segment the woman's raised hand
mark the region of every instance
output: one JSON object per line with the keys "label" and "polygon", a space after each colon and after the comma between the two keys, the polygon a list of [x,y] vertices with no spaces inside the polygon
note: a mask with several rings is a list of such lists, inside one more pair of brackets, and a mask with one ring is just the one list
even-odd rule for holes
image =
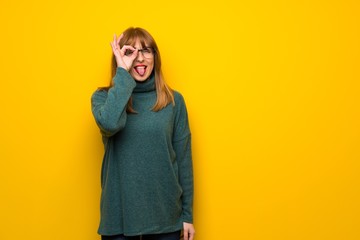
{"label": "woman's raised hand", "polygon": [[[116,61],[118,67],[121,67],[128,71],[132,65],[133,61],[137,57],[138,51],[137,49],[129,45],[124,45],[120,50],[120,40],[122,39],[123,35],[122,33],[118,38],[114,33],[114,37],[112,42],[110,43],[112,48],[113,53],[115,57]],[[127,50],[131,54],[125,54]]]}

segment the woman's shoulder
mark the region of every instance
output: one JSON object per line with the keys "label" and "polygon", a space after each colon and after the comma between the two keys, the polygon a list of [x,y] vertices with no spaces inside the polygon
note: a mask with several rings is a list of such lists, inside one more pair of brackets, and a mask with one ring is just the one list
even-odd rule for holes
{"label": "woman's shoulder", "polygon": [[102,88],[99,88],[95,90],[92,94],[91,99],[94,100],[99,100],[106,99],[107,95],[108,95],[108,91]]}
{"label": "woman's shoulder", "polygon": [[183,111],[181,110],[186,109],[186,104],[185,99],[182,93],[176,90],[173,90],[174,102],[175,103],[174,107],[176,110],[177,111]]}
{"label": "woman's shoulder", "polygon": [[183,96],[179,91],[175,90],[173,90],[173,92],[175,104],[178,103],[184,103],[185,101]]}

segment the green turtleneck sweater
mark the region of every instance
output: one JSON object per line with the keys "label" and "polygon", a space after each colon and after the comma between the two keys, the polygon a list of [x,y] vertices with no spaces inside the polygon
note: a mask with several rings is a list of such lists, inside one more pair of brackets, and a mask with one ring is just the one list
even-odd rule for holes
{"label": "green turtleneck sweater", "polygon": [[[101,201],[101,218],[98,233],[102,235],[111,235],[124,234],[128,236],[172,232],[182,229],[184,222],[192,223],[193,183],[191,148],[191,137],[185,103],[180,93],[174,92],[175,105],[171,104],[157,112],[151,110],[156,100],[155,80],[153,74],[149,79],[142,83],[135,81],[128,72],[119,67],[113,80],[114,84],[108,91],[98,90],[92,95],[92,111],[96,122],[102,134],[105,151],[102,165],[101,184],[102,188]],[[131,95],[135,114],[125,112],[127,103]]]}

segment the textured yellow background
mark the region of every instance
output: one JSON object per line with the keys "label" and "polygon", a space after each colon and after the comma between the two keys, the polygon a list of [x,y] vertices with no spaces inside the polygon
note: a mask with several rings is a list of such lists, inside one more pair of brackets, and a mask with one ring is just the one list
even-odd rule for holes
{"label": "textured yellow background", "polygon": [[145,27],[155,38],[161,51],[165,77],[172,87],[182,92],[187,102],[194,142],[195,196],[195,223],[198,240],[238,239],[255,240],[345,240],[360,239],[360,82],[360,13],[359,2],[354,0],[284,1],[230,1],[139,1],[18,1],[2,0],[0,4],[0,76],[1,80],[0,157],[0,240],[7,240],[73,240],[95,240],[99,216],[100,170],[103,151],[99,132],[90,112],[90,97],[95,88],[109,83],[112,35],[130,26]]}

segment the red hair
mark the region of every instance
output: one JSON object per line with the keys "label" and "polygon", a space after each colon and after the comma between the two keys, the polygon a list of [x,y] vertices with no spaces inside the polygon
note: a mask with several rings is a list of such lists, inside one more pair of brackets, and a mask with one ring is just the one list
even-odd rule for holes
{"label": "red hair", "polygon": [[[123,32],[123,37],[120,41],[120,49],[125,45],[134,45],[138,39],[143,47],[151,47],[154,51],[153,50],[154,58],[154,64],[155,86],[157,95],[157,99],[152,109],[154,111],[159,111],[164,108],[170,103],[175,104],[173,91],[166,83],[163,76],[161,69],[161,59],[158,47],[154,39],[146,30],[142,28],[138,28],[130,27]],[[116,60],[113,55],[112,64],[112,78],[115,76],[117,67]],[[130,98],[127,107],[127,112],[136,113],[136,112],[132,107],[132,98]],[[113,85],[111,80],[110,86],[104,89],[108,89]]]}

